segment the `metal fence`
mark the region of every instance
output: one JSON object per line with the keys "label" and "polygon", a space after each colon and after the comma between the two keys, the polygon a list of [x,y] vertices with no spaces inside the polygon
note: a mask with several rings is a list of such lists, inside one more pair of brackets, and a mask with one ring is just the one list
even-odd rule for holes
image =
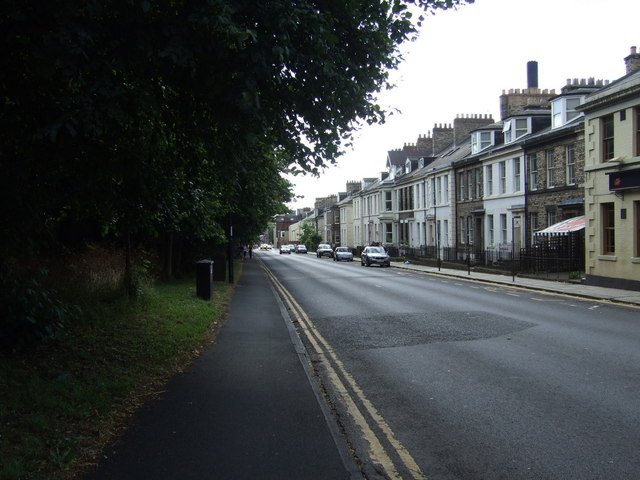
{"label": "metal fence", "polygon": [[566,273],[570,276],[584,272],[585,261],[584,256],[584,237],[583,232],[573,232],[572,234],[557,236],[548,236],[537,238],[534,245],[524,248],[513,250],[510,245],[505,245],[498,248],[478,249],[468,245],[456,247],[442,246],[438,249],[434,246],[409,247],[401,246],[386,246],[388,253],[392,257],[435,264],[440,263],[446,263],[463,267],[484,268],[508,272],[527,273],[537,275],[545,275],[557,273]]}

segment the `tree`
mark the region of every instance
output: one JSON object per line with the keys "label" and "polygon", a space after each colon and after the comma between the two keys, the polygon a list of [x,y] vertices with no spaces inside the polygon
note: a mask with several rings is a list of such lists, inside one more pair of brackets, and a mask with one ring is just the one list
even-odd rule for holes
{"label": "tree", "polygon": [[318,232],[315,225],[307,219],[302,222],[300,226],[301,232],[299,239],[302,244],[308,245],[311,249],[315,249],[319,244],[323,240],[321,236]]}
{"label": "tree", "polygon": [[232,212],[246,224],[247,235],[260,230],[267,218],[283,209],[292,192],[279,173],[290,171],[317,173],[322,166],[335,162],[357,125],[384,121],[384,113],[376,103],[375,94],[388,86],[388,72],[401,62],[397,46],[414,36],[420,20],[414,20],[411,9],[429,12],[458,6],[466,0],[312,1],[194,0],[119,2],[96,0],[77,2],[44,2],[8,0],[1,7],[0,34],[6,54],[0,61],[0,91],[3,101],[0,114],[1,206],[5,231],[0,250],[3,258],[25,252],[26,247],[37,253],[56,233],[59,226],[90,221],[101,232],[126,240],[168,233],[210,239],[224,231],[221,220]]}

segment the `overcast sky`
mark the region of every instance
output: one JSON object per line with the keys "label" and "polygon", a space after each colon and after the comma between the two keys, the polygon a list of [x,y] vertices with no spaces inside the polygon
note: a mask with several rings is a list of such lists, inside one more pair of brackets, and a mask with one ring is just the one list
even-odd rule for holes
{"label": "overcast sky", "polygon": [[397,88],[380,96],[380,104],[388,110],[399,110],[385,124],[367,127],[357,133],[353,148],[349,149],[336,166],[326,169],[320,177],[289,177],[295,187],[294,192],[305,197],[288,204],[293,209],[313,206],[316,197],[323,197],[345,190],[346,181],[378,176],[385,168],[387,151],[403,147],[404,143],[415,143],[419,135],[426,135],[437,124],[452,124],[457,115],[489,114],[499,121],[499,98],[503,90],[527,88],[527,61],[538,61],[538,88],[560,91],[569,78],[593,78],[613,81],[625,74],[624,58],[629,55],[631,46],[640,46],[640,0],[478,0],[472,4],[426,17],[418,40],[403,47],[404,63],[390,76]]}

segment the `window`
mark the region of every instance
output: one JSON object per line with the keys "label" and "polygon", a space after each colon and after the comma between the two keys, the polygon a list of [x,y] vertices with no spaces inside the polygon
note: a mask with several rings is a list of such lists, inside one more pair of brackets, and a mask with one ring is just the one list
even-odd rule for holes
{"label": "window", "polygon": [[487,148],[493,144],[493,132],[487,131],[482,132],[475,132],[471,134],[472,150],[473,154],[477,153]]}
{"label": "window", "polygon": [[563,104],[562,97],[552,101],[551,107],[552,111],[552,128],[556,128],[563,125]]}
{"label": "window", "polygon": [[449,182],[448,175],[445,175],[441,178],[443,178],[443,203],[445,204],[449,204]]}
{"label": "window", "polygon": [[466,242],[466,231],[465,227],[466,225],[465,218],[461,216],[460,218],[459,216],[460,232],[460,242],[463,244],[467,243]]}
{"label": "window", "polygon": [[389,244],[393,243],[392,227],[392,223],[384,223],[384,227],[385,243],[389,243]]}
{"label": "window", "polygon": [[635,240],[634,245],[635,243],[635,248],[634,257],[640,257],[640,201],[634,201],[634,230]]}
{"label": "window", "polygon": [[499,193],[502,194],[506,193],[506,163],[506,161],[499,162]]}
{"label": "window", "polygon": [[384,191],[385,199],[385,211],[392,211],[392,192],[390,191],[386,191],[385,193]]}
{"label": "window", "polygon": [[547,226],[551,226],[557,223],[557,212],[554,210],[550,210],[548,211],[547,212]]}
{"label": "window", "polygon": [[476,188],[475,197],[479,199],[480,198],[482,197],[481,187],[482,183],[482,169],[480,168],[476,168],[475,171],[475,184]]}
{"label": "window", "polygon": [[518,193],[521,189],[521,167],[520,158],[514,158],[513,161],[514,184],[514,191]]}
{"label": "window", "polygon": [[516,118],[518,119],[506,121],[503,126],[504,139],[504,143],[507,144],[512,142],[525,135],[529,132],[529,122],[528,118]]}
{"label": "window", "polygon": [[486,165],[486,170],[485,174],[487,183],[486,193],[487,197],[493,195],[493,184],[492,169],[492,165],[488,165],[487,167]]}
{"label": "window", "polygon": [[493,246],[495,238],[494,235],[494,217],[493,215],[489,215],[487,216],[489,240],[489,244]]}
{"label": "window", "polygon": [[556,128],[566,124],[580,115],[575,109],[582,103],[583,97],[577,97],[565,97],[556,99],[552,103],[552,128]]}
{"label": "window", "polygon": [[449,244],[449,238],[448,231],[449,229],[448,220],[444,220],[443,224],[442,241],[443,245],[448,246]]}
{"label": "window", "polygon": [[614,119],[613,114],[602,117],[601,122],[602,151],[602,161],[607,161],[614,158]]}
{"label": "window", "polygon": [[538,214],[537,212],[534,212],[530,213],[530,229],[532,234],[533,234],[538,231],[539,227],[538,226]]}
{"label": "window", "polygon": [[634,125],[635,133],[635,154],[636,156],[640,156],[640,107],[637,107],[633,110],[635,110],[635,127]]}
{"label": "window", "polygon": [[530,186],[530,190],[534,191],[538,189],[537,181],[538,183],[537,159],[536,155],[529,155],[529,168]]}
{"label": "window", "polygon": [[459,177],[459,200],[464,202],[465,198],[465,188],[466,188],[464,180],[464,174],[460,172]]}
{"label": "window", "polygon": [[566,155],[567,177],[567,185],[575,185],[575,146],[572,144],[566,146]]}
{"label": "window", "polygon": [[516,119],[515,124],[515,139],[517,139],[527,134],[528,132],[528,119],[524,118],[522,119]]}
{"label": "window", "polygon": [[472,171],[467,171],[467,198],[470,200],[474,198],[473,193],[474,195],[474,187],[473,182],[474,184],[474,179],[472,173]]}
{"label": "window", "polygon": [[554,183],[554,154],[553,150],[546,150],[547,170],[547,188],[551,188],[555,186]]}
{"label": "window", "polygon": [[466,220],[467,220],[467,238],[468,244],[472,245],[473,243],[473,218],[472,216],[468,216]]}
{"label": "window", "polygon": [[602,203],[600,211],[601,215],[602,241],[602,253],[605,255],[615,255],[615,227],[614,206],[614,202],[609,203]]}
{"label": "window", "polygon": [[635,224],[633,227],[633,231],[635,236],[635,248],[634,257],[640,257],[640,201],[635,201],[637,202],[633,202],[633,210],[634,212],[633,216],[633,220]]}
{"label": "window", "polygon": [[507,225],[507,215],[505,214],[500,214],[500,219],[501,237],[501,241],[502,243],[506,243],[508,242],[508,238],[507,233],[508,232]]}
{"label": "window", "polygon": [[442,203],[442,179],[443,178],[439,177],[436,180],[436,202],[434,203],[438,204]]}

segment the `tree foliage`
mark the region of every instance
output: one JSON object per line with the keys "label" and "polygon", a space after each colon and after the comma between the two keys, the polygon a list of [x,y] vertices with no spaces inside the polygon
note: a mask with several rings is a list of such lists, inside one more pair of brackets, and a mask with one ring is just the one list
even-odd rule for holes
{"label": "tree foliage", "polygon": [[5,53],[0,60],[0,131],[2,176],[0,201],[5,231],[0,252],[4,258],[28,250],[39,251],[48,240],[59,240],[63,230],[88,224],[92,235],[151,236],[171,232],[198,239],[223,238],[226,215],[233,213],[248,236],[259,232],[268,218],[282,211],[291,194],[291,186],[280,174],[287,171],[317,172],[323,165],[334,162],[358,125],[384,121],[384,113],[375,102],[375,94],[387,86],[388,71],[399,64],[398,46],[415,34],[419,20],[413,19],[412,10],[428,11],[454,7],[465,0],[437,0],[335,1],[171,0],[167,2],[90,0],[79,2],[7,0],[1,6],[0,35]]}
{"label": "tree foliage", "polygon": [[299,236],[299,240],[302,244],[307,245],[312,249],[316,249],[319,244],[322,240],[322,237],[317,230],[316,226],[310,220],[304,220],[300,226],[301,232]]}

